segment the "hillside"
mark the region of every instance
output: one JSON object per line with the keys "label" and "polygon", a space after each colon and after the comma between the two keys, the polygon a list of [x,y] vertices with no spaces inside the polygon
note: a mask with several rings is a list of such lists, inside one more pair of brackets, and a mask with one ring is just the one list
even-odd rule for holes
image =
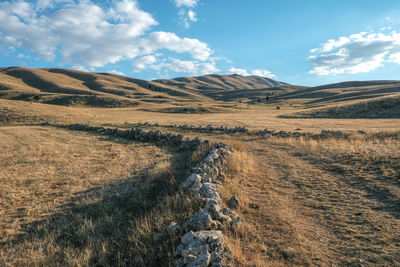
{"label": "hillside", "polygon": [[279,92],[285,93],[297,87],[262,77],[254,76],[245,77],[237,75],[212,75],[164,80],[149,81],[137,79],[106,73],[94,73],[63,69],[35,69],[15,67],[0,68],[0,99],[20,100],[60,105],[74,105],[104,107],[120,107],[137,106],[143,104],[160,104],[181,105],[187,103],[212,103],[216,100],[233,101],[240,99],[244,101],[255,100]]}
{"label": "hillside", "polygon": [[134,106],[144,103],[170,103],[186,101],[205,101],[209,99],[197,94],[165,86],[162,87],[157,84],[143,80],[129,78],[117,75],[102,73],[91,73],[72,70],[60,69],[33,69],[14,67],[0,69],[0,98],[6,99],[31,101],[59,105],[82,105],[102,107],[117,107]]}
{"label": "hillside", "polygon": [[115,107],[134,107],[141,110],[174,113],[200,113],[231,112],[239,108],[248,108],[247,104],[261,103],[281,106],[292,105],[302,108],[325,108],[325,106],[355,104],[359,101],[378,98],[400,93],[400,81],[359,81],[345,82],[314,87],[297,86],[258,76],[222,75],[216,74],[201,76],[148,81],[105,73],[94,73],[63,69],[35,69],[15,67],[0,68],[0,98],[66,106]]}
{"label": "hillside", "polygon": [[334,106],[330,106],[322,108],[316,108],[302,112],[282,116],[282,117],[293,118],[400,118],[400,94],[382,97],[366,100],[358,101],[354,103],[349,104],[345,104]]}
{"label": "hillside", "polygon": [[302,103],[308,106],[316,107],[333,104],[337,104],[347,102],[386,96],[400,93],[400,81],[349,81],[351,82],[346,82],[331,84],[320,86],[301,89],[279,95],[279,100],[289,100],[295,102]]}
{"label": "hillside", "polygon": [[214,74],[210,75],[193,77],[183,77],[172,79],[168,79],[154,80],[156,83],[182,89],[189,92],[198,93],[216,100],[224,101],[245,100],[255,100],[259,98],[265,98],[265,96],[270,95],[286,93],[303,87],[296,86],[263,77],[255,76],[243,76],[235,74],[231,75],[221,75]]}

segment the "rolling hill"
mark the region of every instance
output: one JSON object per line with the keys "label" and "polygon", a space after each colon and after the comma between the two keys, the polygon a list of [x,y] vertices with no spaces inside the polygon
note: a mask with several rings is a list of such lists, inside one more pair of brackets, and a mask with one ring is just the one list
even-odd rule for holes
{"label": "rolling hill", "polygon": [[[0,68],[0,99],[18,100],[67,106],[115,107],[136,107],[141,110],[174,113],[204,113],[230,111],[240,102],[249,104],[254,103],[259,103],[283,106],[290,104],[306,109],[305,112],[298,112],[292,116],[321,116],[350,117],[360,117],[356,107],[365,106],[363,100],[377,100],[377,104],[368,105],[380,109],[375,112],[368,109],[368,117],[386,117],[399,116],[395,114],[388,115],[386,102],[397,103],[398,97],[391,100],[378,100],[382,97],[390,97],[400,93],[400,81],[354,81],[311,87],[298,86],[258,76],[222,75],[215,74],[193,77],[184,77],[149,81],[137,79],[106,73],[94,73],[55,68],[35,69],[16,67]],[[323,108],[324,110],[308,112],[308,108]],[[350,105],[344,109],[343,105]]]}
{"label": "rolling hill", "polygon": [[314,108],[309,110],[288,115],[281,116],[281,117],[292,118],[400,118],[400,94],[386,96],[374,98],[366,100],[354,101],[354,103],[337,105],[318,108]]}
{"label": "rolling hill", "polygon": [[145,102],[154,103],[172,103],[178,101],[204,101],[208,99],[201,95],[165,86],[161,87],[154,83],[143,80],[135,79],[112,74],[100,73],[92,73],[63,69],[33,69],[14,67],[0,69],[0,97],[4,99],[32,101],[50,104],[63,105],[82,105],[102,107],[116,107],[135,106]]}
{"label": "rolling hill", "polygon": [[400,92],[400,81],[390,81],[386,80],[380,81],[351,81],[306,88],[285,93],[279,96],[279,100],[289,100],[303,103],[304,104],[309,107],[315,107],[343,103],[350,103],[357,101],[392,95]]}
{"label": "rolling hill", "polygon": [[257,76],[243,76],[235,74],[231,75],[224,75],[213,74],[194,77],[182,77],[168,80],[164,79],[160,80],[154,80],[156,83],[182,89],[189,92],[198,93],[218,101],[236,101],[240,100],[246,102],[248,101],[253,102],[259,99],[264,99],[266,96],[277,95],[294,91],[306,87],[297,86],[286,83],[263,77]]}
{"label": "rolling hill", "polygon": [[103,107],[120,107],[135,106],[146,103],[155,104],[177,104],[198,102],[211,103],[216,100],[231,101],[239,99],[250,100],[267,95],[274,91],[286,92],[294,86],[257,76],[244,77],[237,75],[209,75],[190,78],[178,78],[170,80],[161,80],[149,81],[137,79],[106,73],[93,73],[62,69],[35,69],[15,67],[0,68],[0,98],[7,99],[29,101],[60,105],[77,105]]}

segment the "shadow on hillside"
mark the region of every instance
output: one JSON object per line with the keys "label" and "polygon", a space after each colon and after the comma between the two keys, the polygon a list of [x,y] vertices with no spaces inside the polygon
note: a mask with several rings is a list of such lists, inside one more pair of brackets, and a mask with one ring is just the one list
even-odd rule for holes
{"label": "shadow on hillside", "polygon": [[[191,152],[177,152],[172,148],[167,148],[168,152],[173,153],[170,168],[158,168],[156,163],[141,172],[131,174],[130,178],[121,180],[92,188],[76,193],[65,203],[61,207],[62,212],[53,215],[47,218],[23,226],[24,233],[9,241],[0,243],[1,250],[6,251],[15,257],[23,259],[32,251],[40,251],[40,265],[49,266],[64,266],[79,265],[102,266],[139,266],[168,265],[171,259],[167,252],[174,249],[176,240],[169,240],[173,243],[168,248],[157,246],[152,234],[148,228],[159,224],[158,228],[153,231],[162,231],[157,208],[164,204],[168,196],[174,198],[180,183],[191,164],[190,159]],[[102,136],[98,138],[121,143],[127,143],[121,139]],[[31,262],[31,258],[21,262],[16,262],[18,266]],[[177,202],[178,206],[184,204]],[[22,218],[14,218],[18,221]]]}

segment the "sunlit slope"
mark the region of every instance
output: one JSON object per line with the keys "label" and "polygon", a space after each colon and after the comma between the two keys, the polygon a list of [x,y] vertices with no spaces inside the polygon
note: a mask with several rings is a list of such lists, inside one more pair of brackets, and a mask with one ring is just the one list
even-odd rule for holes
{"label": "sunlit slope", "polygon": [[294,102],[300,102],[310,106],[319,106],[349,102],[347,103],[368,99],[392,95],[400,92],[400,81],[352,81],[350,82],[345,82],[301,89],[286,93],[279,96],[279,100],[290,100]]}
{"label": "sunlit slope", "polygon": [[180,88],[193,93],[198,93],[216,100],[228,101],[241,100],[255,100],[269,95],[286,93],[304,87],[300,87],[281,82],[271,79],[258,76],[243,76],[235,74],[231,75],[223,75],[213,74],[211,75],[193,77],[182,77],[168,80],[164,79],[160,80],[154,80],[155,83],[171,86],[175,88]]}
{"label": "sunlit slope", "polygon": [[117,75],[83,72],[73,70],[59,69],[33,69],[14,67],[0,69],[0,97],[6,99],[31,101],[51,104],[64,105],[83,105],[103,107],[119,107],[140,105],[142,103],[170,103],[186,101],[206,101],[210,99],[198,94],[164,86],[143,80],[129,78]]}
{"label": "sunlit slope", "polygon": [[365,100],[353,101],[349,104],[331,105],[326,107],[316,108],[311,109],[306,111],[283,116],[281,117],[304,118],[400,118],[400,94],[392,95],[381,97]]}

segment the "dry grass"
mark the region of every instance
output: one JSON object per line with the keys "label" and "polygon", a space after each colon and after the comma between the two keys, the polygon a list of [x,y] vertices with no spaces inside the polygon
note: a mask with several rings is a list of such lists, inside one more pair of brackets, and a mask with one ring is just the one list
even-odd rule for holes
{"label": "dry grass", "polygon": [[29,103],[22,101],[0,100],[0,111],[7,110],[6,114],[0,113],[0,125],[22,125],[39,123],[45,120],[61,123],[87,123],[93,125],[112,125],[116,126],[125,124],[132,124],[143,122],[159,123],[161,125],[182,124],[186,123],[205,126],[209,124],[216,125],[236,126],[239,125],[245,126],[250,129],[274,129],[290,131],[294,131],[297,129],[303,129],[300,131],[319,132],[323,129],[351,131],[363,130],[367,132],[392,131],[398,130],[399,119],[291,119],[279,118],[280,115],[293,113],[300,110],[298,108],[290,107],[281,107],[280,111],[273,106],[264,105],[258,106],[253,106],[230,113],[206,114],[174,114],[140,111],[135,108],[115,108],[111,109],[101,108],[67,107],[35,103]]}
{"label": "dry grass", "polygon": [[364,101],[355,101],[355,103],[345,104],[320,108],[313,109],[298,113],[291,114],[285,116],[292,118],[400,118],[400,94],[396,94],[385,97],[373,98],[372,100]]}
{"label": "dry grass", "polygon": [[117,139],[51,128],[31,127],[2,127],[0,131],[1,169],[0,208],[0,265],[13,266],[86,266],[91,265],[146,266],[156,263],[167,266],[171,263],[178,236],[162,235],[159,240],[154,238],[154,233],[165,233],[167,224],[171,221],[182,221],[196,211],[196,204],[180,194],[176,194],[177,186],[188,168],[195,163],[190,160],[192,153],[184,152],[177,153],[149,145],[144,145]]}
{"label": "dry grass", "polygon": [[[327,139],[323,140],[289,139],[274,138],[267,141],[248,143],[249,150],[253,155],[256,163],[255,172],[244,179],[239,185],[241,194],[251,205],[242,208],[242,216],[247,224],[239,233],[239,239],[235,241],[233,248],[242,260],[243,265],[257,259],[253,264],[259,266],[294,266],[323,265],[358,266],[365,263],[369,266],[393,266],[400,262],[399,244],[400,228],[400,215],[397,208],[400,201],[398,178],[400,174],[400,152],[398,142],[398,133],[357,135],[347,139]],[[263,244],[263,249],[258,248],[259,244]]]}
{"label": "dry grass", "polygon": [[[305,238],[305,230],[300,217],[296,212],[293,212],[294,205],[289,199],[281,195],[273,188],[270,180],[274,174],[272,168],[268,173],[268,177],[261,171],[262,167],[259,161],[251,151],[253,146],[248,144],[249,150],[241,150],[234,153],[230,162],[230,178],[225,182],[221,194],[226,201],[234,194],[239,198],[240,204],[240,208],[238,211],[243,221],[241,225],[229,234],[229,248],[233,252],[236,266],[284,266],[291,265],[296,266],[309,264],[307,249],[311,246]],[[236,141],[235,143],[244,148],[246,144]],[[309,226],[309,222],[305,225]]]}
{"label": "dry grass", "polygon": [[[241,203],[240,214],[244,222],[230,237],[230,246],[237,260],[237,265],[276,266],[358,266],[362,265],[391,266],[399,265],[400,224],[399,209],[400,197],[398,180],[400,156],[398,119],[285,119],[278,116],[305,110],[296,106],[282,105],[279,111],[275,105],[243,105],[233,114],[172,114],[140,111],[139,108],[154,109],[153,105],[113,109],[57,106],[0,99],[0,177],[2,182],[0,186],[0,265],[72,266],[103,265],[141,266],[170,264],[179,237],[163,234],[169,221],[181,222],[196,210],[196,204],[175,191],[179,181],[194,162],[203,158],[207,146],[192,154],[88,134],[28,125],[49,121],[61,123],[88,123],[94,125],[113,125],[117,127],[146,121],[162,125],[179,124],[245,126],[251,129],[275,128],[279,130],[319,132],[323,129],[351,131],[364,130],[367,135],[356,135],[348,139],[328,139],[320,140],[288,138],[258,139],[241,135],[212,134],[184,131],[185,136],[198,136],[215,141],[226,141],[236,149],[230,164],[230,178],[226,182],[222,194],[225,199],[236,193]],[[156,108],[169,108],[163,104],[157,104]]]}

